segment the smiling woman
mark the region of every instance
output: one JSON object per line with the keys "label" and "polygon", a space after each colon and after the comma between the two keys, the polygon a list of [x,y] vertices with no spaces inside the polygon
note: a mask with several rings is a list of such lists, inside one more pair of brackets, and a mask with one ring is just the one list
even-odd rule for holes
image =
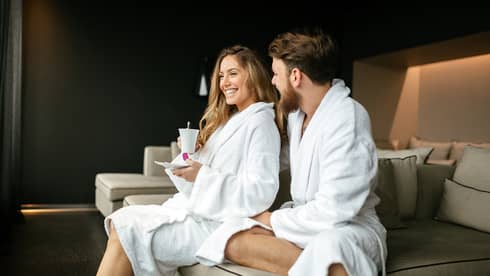
{"label": "smiling woman", "polygon": [[[279,155],[281,143],[278,127],[275,121],[275,108],[278,98],[270,80],[270,74],[255,52],[244,46],[237,45],[223,50],[216,61],[212,77],[208,107],[200,122],[199,142],[202,146],[186,160],[188,167],[165,171],[180,192],[161,205],[134,205],[122,208],[107,217],[104,224],[109,238],[106,251],[100,265],[98,275],[173,275],[178,267],[195,263],[210,246],[224,254],[224,246],[228,238],[222,231],[226,233],[232,228],[222,222],[234,218],[239,222],[264,211],[272,205],[279,186]],[[176,157],[172,163],[183,162],[183,153]],[[250,223],[239,223],[239,227],[253,227]],[[217,235],[221,240],[215,244]]]}
{"label": "smiling woman", "polygon": [[241,68],[236,57],[232,56],[228,56],[223,59],[220,68],[219,78],[220,82],[220,88],[225,95],[226,99],[226,103],[229,105],[235,105],[239,112],[243,110],[251,104],[255,102],[255,99],[248,86],[246,82],[248,75],[246,71]]}

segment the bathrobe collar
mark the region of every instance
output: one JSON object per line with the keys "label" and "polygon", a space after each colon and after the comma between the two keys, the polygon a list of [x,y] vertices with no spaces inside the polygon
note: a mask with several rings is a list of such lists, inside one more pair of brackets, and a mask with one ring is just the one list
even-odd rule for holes
{"label": "bathrobe collar", "polygon": [[263,112],[268,112],[271,116],[275,116],[273,108],[274,104],[273,103],[257,102],[252,104],[242,111],[234,114],[232,116],[224,126],[220,126],[211,136],[202,151],[210,150],[212,151],[212,154],[201,154],[202,158],[200,159],[201,163],[206,164],[210,164],[215,156],[216,150],[211,150],[220,147],[228,141],[245,123],[248,119],[252,117],[251,115],[256,113]]}
{"label": "bathrobe collar", "polygon": [[291,114],[290,118],[293,122],[291,131],[290,144],[290,154],[292,158],[291,163],[292,174],[291,193],[293,197],[300,194],[300,198],[293,198],[294,201],[301,204],[305,203],[305,197],[308,186],[313,155],[318,145],[315,142],[316,138],[320,135],[323,130],[323,125],[324,121],[334,119],[334,114],[330,114],[335,108],[336,104],[343,99],[349,96],[351,90],[345,84],[343,80],[337,79],[333,79],[332,85],[323,98],[320,104],[314,114],[308,126],[301,137],[302,127],[305,115],[305,113],[299,109]]}

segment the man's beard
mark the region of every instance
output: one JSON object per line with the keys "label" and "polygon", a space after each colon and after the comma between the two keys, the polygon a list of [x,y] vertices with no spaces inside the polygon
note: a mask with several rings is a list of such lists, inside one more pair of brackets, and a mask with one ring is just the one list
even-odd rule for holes
{"label": "man's beard", "polygon": [[299,97],[297,93],[296,93],[294,89],[288,81],[287,86],[283,92],[279,94],[281,94],[280,102],[279,103],[284,113],[287,114],[298,109],[299,107]]}

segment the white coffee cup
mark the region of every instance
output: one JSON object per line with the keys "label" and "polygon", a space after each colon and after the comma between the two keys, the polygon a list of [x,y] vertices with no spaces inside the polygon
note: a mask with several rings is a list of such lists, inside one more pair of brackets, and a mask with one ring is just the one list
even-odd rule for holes
{"label": "white coffee cup", "polygon": [[179,132],[181,145],[181,152],[191,153],[195,153],[196,144],[199,131],[199,129],[183,128],[178,128]]}

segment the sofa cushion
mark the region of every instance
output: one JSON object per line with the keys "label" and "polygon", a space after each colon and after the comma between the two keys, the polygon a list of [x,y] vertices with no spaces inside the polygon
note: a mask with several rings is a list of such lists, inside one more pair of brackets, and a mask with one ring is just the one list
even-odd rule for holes
{"label": "sofa cushion", "polygon": [[123,201],[121,200],[115,200],[111,201],[102,193],[100,189],[96,188],[95,191],[95,204],[97,208],[103,215],[105,217],[123,206]]}
{"label": "sofa cushion", "polygon": [[409,229],[400,229],[388,231],[387,240],[388,249],[387,268],[388,275],[490,275],[490,234],[474,230],[464,227],[448,223],[440,222],[433,220],[416,220],[407,222]]}
{"label": "sofa cushion", "polygon": [[395,229],[399,228],[406,227],[401,221],[399,212],[397,195],[393,171],[393,166],[390,159],[378,159],[378,163],[377,184],[375,192],[380,199],[379,203],[376,207],[376,211],[383,225],[388,229]]}
{"label": "sofa cushion", "polygon": [[137,194],[150,194],[175,193],[176,189],[174,185],[168,177],[169,176],[145,176],[141,174],[121,173],[100,173],[96,175],[95,185],[105,197],[112,201],[115,200],[122,200],[126,195]]}
{"label": "sofa cushion", "polygon": [[417,182],[418,190],[416,212],[416,218],[429,219],[434,217],[439,207],[443,189],[443,185],[446,178],[452,178],[455,168],[454,166],[434,165],[427,165],[417,165]]}
{"label": "sofa cushion", "polygon": [[490,232],[490,191],[483,191],[468,187],[447,179],[445,180],[444,191],[439,210],[437,215],[437,219],[459,224],[482,231]]}
{"label": "sofa cushion", "polygon": [[123,206],[138,205],[148,205],[152,204],[156,205],[160,205],[170,198],[173,197],[173,194],[139,194],[137,195],[129,195],[125,197],[124,196]]}
{"label": "sofa cushion", "polygon": [[210,267],[200,264],[196,264],[191,266],[187,266],[179,268],[179,274],[182,276],[204,276],[202,275],[211,276],[233,276],[237,275],[246,276],[278,276],[278,274],[268,272],[254,269],[234,264],[223,264],[215,266]]}
{"label": "sofa cushion", "polygon": [[456,168],[453,179],[457,182],[464,185],[477,189],[477,190],[490,191],[490,149],[474,147],[467,144],[464,149],[463,155],[461,159]]}
{"label": "sofa cushion", "polygon": [[416,156],[411,156],[404,158],[390,158],[393,168],[393,173],[395,181],[398,204],[400,215],[402,219],[409,219],[414,217],[416,208],[417,192],[417,173]]}
{"label": "sofa cushion", "polygon": [[428,160],[444,160],[448,159],[449,154],[451,147],[452,142],[438,142],[430,141],[418,138],[419,137],[412,136],[410,139],[409,144],[409,148],[412,149],[417,148],[430,147],[434,149],[429,156]]}
{"label": "sofa cushion", "polygon": [[416,162],[418,164],[422,164],[426,163],[427,160],[429,155],[433,150],[433,148],[427,147],[425,148],[406,149],[402,150],[389,150],[377,149],[377,154],[378,158],[404,158],[406,157],[415,155],[417,157]]}

